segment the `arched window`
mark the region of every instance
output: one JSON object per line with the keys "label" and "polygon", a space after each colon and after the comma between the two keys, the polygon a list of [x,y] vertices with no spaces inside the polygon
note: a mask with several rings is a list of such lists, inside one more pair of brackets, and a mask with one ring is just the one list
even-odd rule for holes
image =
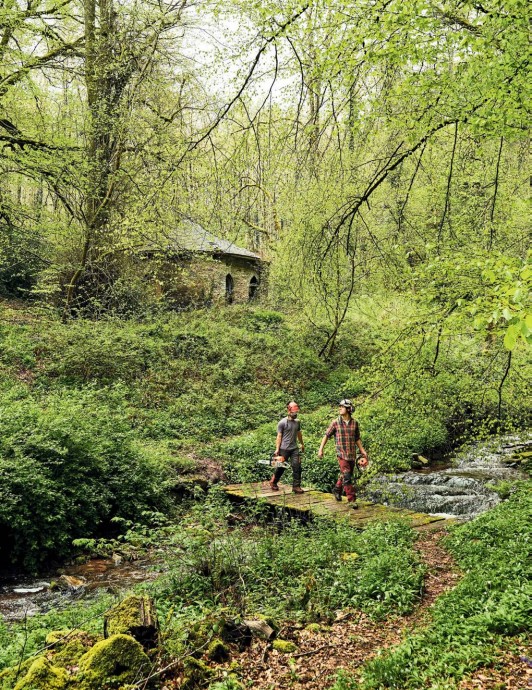
{"label": "arched window", "polygon": [[225,282],[225,288],[226,290],[225,292],[226,304],[233,304],[234,282],[233,278],[231,274],[227,274]]}
{"label": "arched window", "polygon": [[249,301],[252,301],[256,296],[257,291],[259,286],[259,282],[256,276],[253,276],[250,281],[249,286]]}

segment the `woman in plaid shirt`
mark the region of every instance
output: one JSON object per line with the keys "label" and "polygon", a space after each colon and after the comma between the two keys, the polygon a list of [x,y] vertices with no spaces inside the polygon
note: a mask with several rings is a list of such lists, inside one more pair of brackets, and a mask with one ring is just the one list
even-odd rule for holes
{"label": "woman in plaid shirt", "polygon": [[325,445],[330,438],[334,435],[336,444],[336,451],[341,473],[332,493],[338,501],[342,501],[342,494],[344,490],[348,501],[353,509],[357,509],[355,489],[353,483],[353,474],[356,462],[356,447],[358,446],[362,457],[359,461],[359,467],[366,467],[368,463],[367,453],[362,445],[358,423],[352,416],[353,406],[350,400],[345,399],[339,402],[339,417],[331,422],[323,438],[317,455],[322,459]]}

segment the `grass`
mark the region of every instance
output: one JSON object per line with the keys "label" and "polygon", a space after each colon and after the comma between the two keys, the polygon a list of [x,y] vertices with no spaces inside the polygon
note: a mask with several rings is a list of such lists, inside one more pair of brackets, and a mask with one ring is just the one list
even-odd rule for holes
{"label": "grass", "polygon": [[440,690],[457,688],[460,679],[481,666],[493,663],[500,648],[504,646],[504,639],[529,635],[531,618],[532,566],[529,558],[530,552],[532,513],[532,495],[529,483],[520,487],[508,500],[470,523],[455,528],[446,542],[464,573],[464,577],[454,589],[439,598],[433,608],[431,622],[425,629],[409,637],[397,647],[383,651],[364,666],[361,680],[357,683],[345,673],[332,687],[339,690],[355,687],[361,690],[380,690],[386,688],[398,688],[412,690],[428,687]]}
{"label": "grass", "polygon": [[[348,524],[323,521],[307,526],[294,522],[284,524],[272,523],[271,517],[260,508],[235,516],[233,507],[222,492],[214,490],[207,495],[198,494],[177,519],[149,532],[142,527],[137,539],[157,548],[158,557],[164,561],[163,574],[155,581],[141,586],[156,599],[166,654],[180,655],[194,649],[226,620],[263,617],[275,624],[285,620],[332,622],[338,609],[355,608],[364,611],[376,621],[391,615],[409,612],[419,599],[424,570],[414,549],[415,533],[405,522],[374,523],[362,534]],[[33,617],[22,623],[0,626],[0,669],[39,652],[49,630],[75,627],[101,633],[103,612],[117,599],[103,594],[94,600]],[[130,541],[135,543],[135,534],[130,534]]]}

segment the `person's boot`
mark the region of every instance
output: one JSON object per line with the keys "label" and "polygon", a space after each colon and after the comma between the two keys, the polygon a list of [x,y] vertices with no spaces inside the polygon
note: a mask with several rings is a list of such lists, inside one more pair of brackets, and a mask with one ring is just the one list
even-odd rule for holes
{"label": "person's boot", "polygon": [[293,487],[293,488],[292,492],[296,494],[303,494],[304,492],[302,488],[298,486],[299,487]]}
{"label": "person's boot", "polygon": [[342,501],[342,489],[339,487],[335,485],[332,490],[332,493],[334,497],[338,502]]}
{"label": "person's boot", "polygon": [[278,491],[279,489],[279,487],[275,479],[275,475],[274,474],[269,482],[270,489],[274,491]]}

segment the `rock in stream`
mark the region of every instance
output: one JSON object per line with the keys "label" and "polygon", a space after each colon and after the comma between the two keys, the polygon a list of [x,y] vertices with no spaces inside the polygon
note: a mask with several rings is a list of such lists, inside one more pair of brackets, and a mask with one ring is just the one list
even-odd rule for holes
{"label": "rock in stream", "polygon": [[451,460],[451,466],[433,471],[430,467],[421,471],[410,471],[403,474],[377,477],[366,489],[366,494],[373,500],[383,503],[411,509],[421,512],[463,519],[470,519],[497,505],[501,499],[491,485],[503,480],[516,481],[526,477],[519,467],[532,449],[532,434],[524,436],[506,436],[489,442],[476,445],[457,455]]}

